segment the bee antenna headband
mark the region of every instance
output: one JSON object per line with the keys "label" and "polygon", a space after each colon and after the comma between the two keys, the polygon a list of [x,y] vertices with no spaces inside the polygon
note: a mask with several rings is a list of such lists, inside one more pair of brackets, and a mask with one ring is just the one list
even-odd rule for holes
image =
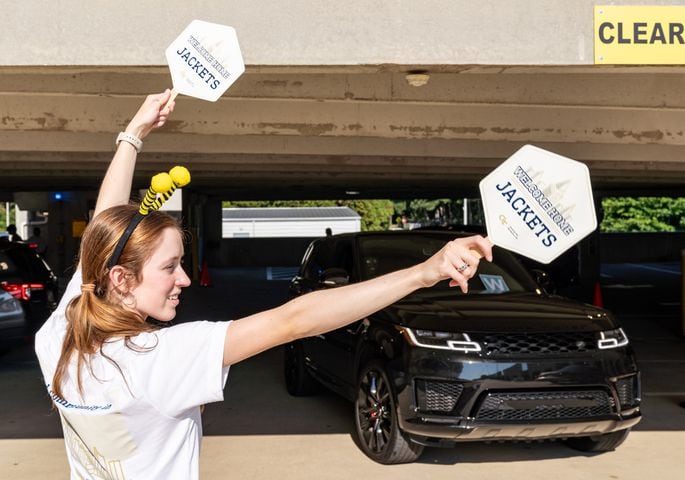
{"label": "bee antenna headband", "polygon": [[150,186],[138,210],[129,223],[127,227],[118,241],[113,253],[106,266],[110,269],[117,264],[125,246],[132,233],[141,220],[151,212],[159,209],[172,195],[177,188],[187,185],[190,181],[190,173],[185,167],[179,166],[175,166],[168,173],[164,172],[158,174],[152,177]]}

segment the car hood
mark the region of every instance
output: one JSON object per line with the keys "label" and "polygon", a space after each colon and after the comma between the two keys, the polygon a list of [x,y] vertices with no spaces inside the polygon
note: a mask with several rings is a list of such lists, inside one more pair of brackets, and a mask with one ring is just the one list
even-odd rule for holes
{"label": "car hood", "polygon": [[424,290],[415,293],[377,313],[374,317],[379,320],[413,328],[441,331],[462,332],[550,332],[599,331],[617,328],[617,323],[611,314],[604,310],[557,296],[550,296],[527,293],[487,295],[460,295],[453,292]]}

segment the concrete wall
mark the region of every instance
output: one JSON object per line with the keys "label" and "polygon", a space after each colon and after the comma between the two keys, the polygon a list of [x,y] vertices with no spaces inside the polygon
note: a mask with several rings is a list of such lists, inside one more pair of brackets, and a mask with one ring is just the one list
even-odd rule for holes
{"label": "concrete wall", "polygon": [[222,238],[232,238],[236,237],[247,238],[274,238],[310,236],[325,236],[326,228],[331,228],[331,232],[339,233],[356,232],[360,231],[360,218],[338,219],[299,219],[291,218],[289,219],[223,219],[222,226]]}
{"label": "concrete wall", "polygon": [[601,234],[600,239],[600,249],[601,263],[623,263],[681,261],[681,250],[685,249],[685,231],[676,233],[621,233]]}
{"label": "concrete wall", "polygon": [[[383,64],[456,65],[593,65],[593,6],[611,3],[601,0],[424,0],[420,2],[413,0],[349,0],[342,3],[329,0],[227,0],[219,2],[208,0],[188,2],[177,0],[122,0],[115,2],[84,2],[80,0],[62,0],[54,2],[1,0],[0,6],[5,18],[0,34],[0,44],[15,47],[3,49],[0,65],[72,65],[76,66],[113,65],[143,66],[166,65],[164,51],[192,19],[199,19],[236,27],[246,65],[372,65]],[[679,5],[681,1],[655,0],[645,1],[623,0],[621,5]]]}
{"label": "concrete wall", "polygon": [[208,257],[211,266],[252,267],[279,266],[299,266],[307,246],[314,238],[239,238],[235,239],[221,239],[219,251]]}

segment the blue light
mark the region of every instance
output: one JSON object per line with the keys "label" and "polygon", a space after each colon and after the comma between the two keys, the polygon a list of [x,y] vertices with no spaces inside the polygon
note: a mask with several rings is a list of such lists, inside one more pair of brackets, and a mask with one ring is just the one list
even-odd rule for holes
{"label": "blue light", "polygon": [[62,193],[61,193],[58,192],[53,194],[53,199],[57,201],[59,201],[63,199]]}

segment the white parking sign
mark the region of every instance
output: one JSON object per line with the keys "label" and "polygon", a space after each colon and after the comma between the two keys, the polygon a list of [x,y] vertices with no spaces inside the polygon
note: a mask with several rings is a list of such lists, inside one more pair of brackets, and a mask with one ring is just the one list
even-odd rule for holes
{"label": "white parking sign", "polygon": [[480,182],[480,188],[489,239],[496,245],[526,256],[542,263],[549,263],[598,227],[588,168],[584,164],[527,144],[510,157]]}
{"label": "white parking sign", "polygon": [[235,82],[245,69],[243,60],[235,30],[231,27],[197,20],[193,20],[188,26],[168,48],[165,53],[172,77],[174,92],[210,101],[215,101]]}

